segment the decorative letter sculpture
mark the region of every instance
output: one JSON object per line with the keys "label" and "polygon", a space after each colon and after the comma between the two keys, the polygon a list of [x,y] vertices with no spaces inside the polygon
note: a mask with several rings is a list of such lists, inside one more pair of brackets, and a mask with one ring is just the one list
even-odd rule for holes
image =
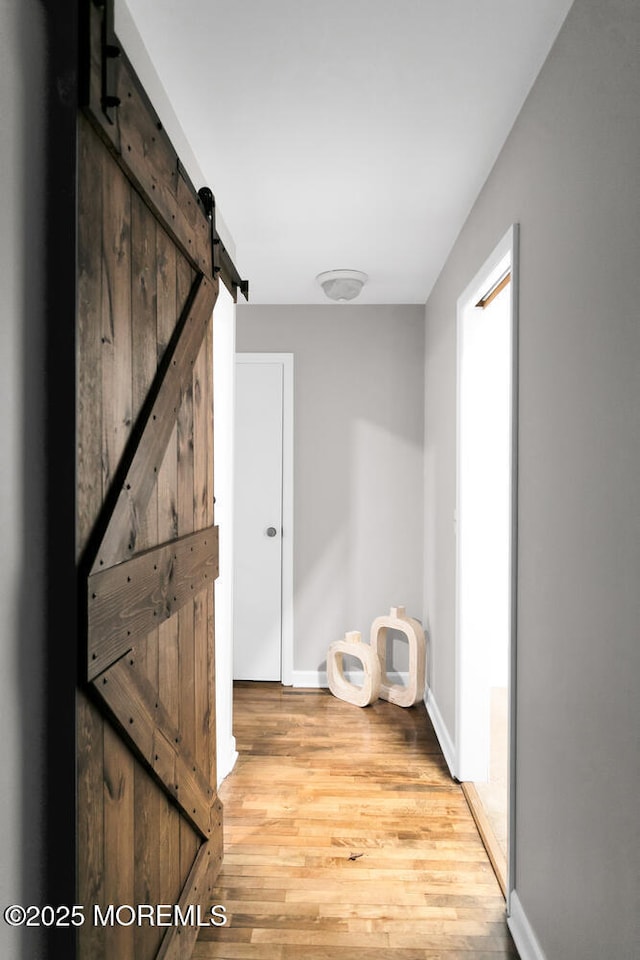
{"label": "decorative letter sculpture", "polygon": [[[327,656],[327,673],[329,687],[333,695],[357,706],[367,706],[379,697],[401,707],[409,707],[421,700],[424,693],[426,656],[424,631],[419,621],[406,616],[405,607],[391,607],[389,615],[376,618],[371,627],[370,644],[363,643],[359,631],[346,632],[344,639],[330,644]],[[407,685],[391,683],[386,672],[387,629],[393,629],[404,634],[408,640],[410,661]],[[362,662],[364,680],[361,688],[345,679],[343,660],[345,654],[353,656]]]}
{"label": "decorative letter sculpture", "polygon": [[[377,652],[371,645],[362,642],[360,631],[346,632],[344,639],[330,643],[327,656],[327,672],[329,687],[333,695],[357,706],[366,706],[378,699],[381,681],[381,667]],[[347,680],[344,675],[343,657],[346,653],[361,661],[363,668],[363,684],[360,688]]]}
{"label": "decorative letter sculpture", "polygon": [[[417,620],[407,617],[404,607],[391,607],[390,615],[376,618],[371,626],[370,647],[377,652],[381,673],[380,698],[403,707],[409,707],[423,698],[425,677],[425,636],[421,625]],[[387,631],[390,628],[404,633],[409,643],[409,652],[410,660],[407,686],[391,683],[386,672],[386,653]]]}

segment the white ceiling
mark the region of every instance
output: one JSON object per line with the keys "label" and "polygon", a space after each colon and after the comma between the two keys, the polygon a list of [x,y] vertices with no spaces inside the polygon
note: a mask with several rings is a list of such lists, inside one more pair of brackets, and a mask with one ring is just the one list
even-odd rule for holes
{"label": "white ceiling", "polygon": [[211,175],[210,186],[235,242],[237,270],[249,280],[252,303],[328,303],[314,277],[320,272],[341,267],[365,271],[370,279],[355,303],[424,303],[571,5],[569,0],[127,0],[128,6],[201,168]]}

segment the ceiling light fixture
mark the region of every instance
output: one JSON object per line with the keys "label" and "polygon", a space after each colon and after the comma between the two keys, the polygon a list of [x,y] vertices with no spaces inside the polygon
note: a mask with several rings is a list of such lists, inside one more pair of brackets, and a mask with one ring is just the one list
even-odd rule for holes
{"label": "ceiling light fixture", "polygon": [[368,278],[367,274],[356,270],[341,269],[328,271],[319,274],[316,278],[328,298],[340,302],[346,302],[352,300],[358,296]]}

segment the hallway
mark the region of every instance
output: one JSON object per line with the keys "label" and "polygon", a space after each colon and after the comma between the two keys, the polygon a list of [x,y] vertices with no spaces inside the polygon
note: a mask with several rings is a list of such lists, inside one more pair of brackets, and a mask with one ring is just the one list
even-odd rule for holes
{"label": "hallway", "polygon": [[381,700],[363,710],[335,698],[326,690],[300,691],[273,683],[239,682],[234,687],[234,728],[240,760],[219,791],[224,808],[225,859],[209,902],[226,906],[228,925],[203,929],[193,960],[252,958],[268,960],[325,960],[336,957],[357,960],[497,960],[518,957],[506,925],[504,900],[459,785],[452,781],[423,704],[405,710]]}

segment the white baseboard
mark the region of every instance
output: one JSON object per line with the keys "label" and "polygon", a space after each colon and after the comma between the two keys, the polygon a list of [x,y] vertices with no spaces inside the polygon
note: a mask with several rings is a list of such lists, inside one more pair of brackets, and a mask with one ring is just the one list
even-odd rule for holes
{"label": "white baseboard", "polygon": [[[316,670],[304,671],[294,670],[292,676],[292,683],[293,687],[321,688],[328,688],[327,672],[323,670]],[[359,670],[346,670],[344,675],[348,681],[357,685],[362,685],[363,681],[363,671]],[[408,673],[396,672],[393,671],[388,674],[389,680],[393,683],[401,683],[406,685],[408,681]]]}
{"label": "white baseboard", "polygon": [[434,696],[430,688],[427,688],[424,700],[426,709],[434,728],[435,732],[452,777],[456,778],[456,753],[454,743],[445,724]]}
{"label": "white baseboard", "polygon": [[234,736],[230,736],[222,750],[218,746],[217,765],[217,772],[218,788],[222,782],[232,771],[238,758],[238,753],[236,747],[236,741]]}
{"label": "white baseboard", "polygon": [[510,913],[506,920],[521,960],[546,960],[546,957],[539,943],[527,918],[517,893],[514,889],[510,895]]}
{"label": "white baseboard", "polygon": [[328,687],[327,676],[326,671],[310,670],[292,670],[292,686],[295,688],[323,688]]}

